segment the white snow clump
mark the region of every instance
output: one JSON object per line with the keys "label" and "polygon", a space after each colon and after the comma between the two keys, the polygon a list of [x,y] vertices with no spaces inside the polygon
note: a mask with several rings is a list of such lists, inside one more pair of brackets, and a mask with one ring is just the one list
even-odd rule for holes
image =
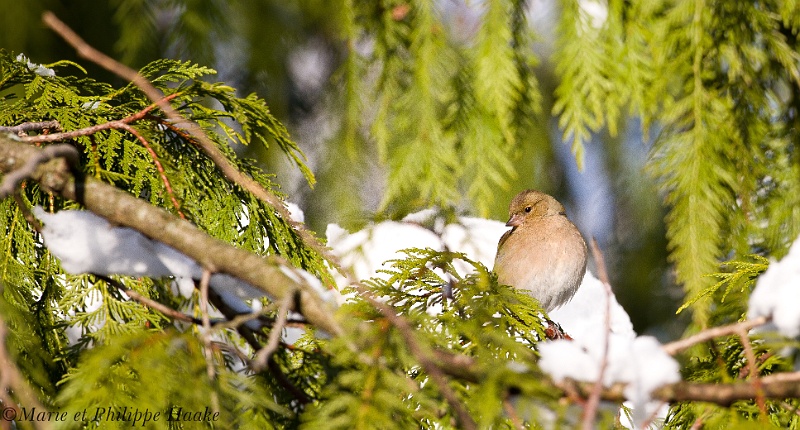
{"label": "white snow clump", "polygon": [[788,254],[779,262],[772,262],[766,272],[759,277],[755,288],[750,297],[749,302],[748,318],[752,319],[763,316],[771,319],[771,323],[782,335],[793,338],[800,335],[800,239],[797,239],[791,247]]}

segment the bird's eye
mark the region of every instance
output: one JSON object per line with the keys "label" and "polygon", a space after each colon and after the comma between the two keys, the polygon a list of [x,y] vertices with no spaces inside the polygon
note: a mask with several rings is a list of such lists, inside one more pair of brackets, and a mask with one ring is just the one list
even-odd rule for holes
{"label": "bird's eye", "polygon": [[532,208],[531,206],[526,206],[528,207],[525,207],[524,211],[527,213],[531,212]]}

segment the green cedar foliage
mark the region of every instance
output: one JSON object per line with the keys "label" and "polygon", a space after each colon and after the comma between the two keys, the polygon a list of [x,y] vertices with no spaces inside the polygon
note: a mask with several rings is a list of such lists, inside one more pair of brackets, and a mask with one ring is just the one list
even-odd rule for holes
{"label": "green cedar foliage", "polygon": [[[655,57],[659,75],[671,77],[661,113],[657,119],[663,126],[651,163],[652,170],[661,180],[670,209],[667,222],[672,261],[689,297],[699,296],[708,285],[706,276],[723,256],[765,251],[780,256],[787,244],[798,235],[795,198],[782,193],[797,186],[797,177],[790,174],[797,168],[794,161],[785,161],[787,157],[793,157],[796,115],[792,113],[797,102],[797,39],[779,13],[790,2],[702,2],[679,2],[666,9],[658,24],[661,34]],[[691,307],[697,324],[706,325],[711,307],[707,300],[701,300]]]}
{"label": "green cedar foliage", "polygon": [[[73,276],[63,273],[58,262],[42,244],[40,237],[25,219],[25,209],[38,204],[51,211],[78,207],[76,203],[41,191],[35,182],[23,185],[20,196],[25,208],[19,207],[13,198],[0,201],[3,257],[0,261],[2,277],[4,318],[12,331],[6,343],[46,406],[58,409],[81,410],[87,406],[152,408],[215,406],[226,412],[225,423],[289,422],[294,420],[289,397],[272,379],[242,376],[234,356],[216,356],[216,379],[208,379],[197,326],[175,327],[162,314],[126,298],[117,287],[90,275]],[[319,277],[327,284],[332,284],[327,261],[302,242],[293,228],[273,208],[226,180],[187,134],[167,121],[157,108],[130,124],[146,141],[156,158],[134,135],[123,130],[105,130],[69,140],[82,153],[80,164],[84,172],[176,214],[180,213],[209,234],[254,253],[279,255]],[[66,132],[124,119],[151,106],[151,101],[133,84],[118,88],[89,79],[79,65],[64,62],[45,66],[32,65],[24,58],[0,50],[0,125],[11,126],[27,122],[56,120]],[[257,144],[284,152],[313,185],[314,177],[303,161],[303,156],[282,125],[271,114],[265,103],[254,96],[238,97],[232,88],[203,80],[214,73],[212,69],[185,62],[160,59],[139,71],[164,93],[184,116],[199,124],[234,165],[267,188],[275,190],[270,178],[251,162],[237,158],[230,143]],[[313,397],[320,354],[313,343],[300,343],[294,351],[277,351],[272,357],[290,381]],[[117,280],[142,295],[199,316],[197,293],[188,300],[174,294],[169,280],[122,278]],[[247,350],[242,339],[231,330],[217,330],[213,338]],[[179,207],[175,207],[167,189],[167,180]],[[186,381],[195,381],[198,386],[186,391]],[[296,366],[299,359],[308,365]]]}
{"label": "green cedar foliage", "polygon": [[[428,353],[434,350],[466,355],[474,359],[477,380],[450,378],[449,384],[467,407],[480,428],[506,428],[512,425],[503,405],[506,400],[514,401],[519,414],[534,422],[543,422],[544,410],[558,411],[557,397],[536,366],[535,344],[544,336],[539,314],[540,308],[534,299],[504,286],[497,285],[496,277],[483,266],[458,253],[433,251],[429,249],[408,249],[403,259],[391,261],[391,267],[383,271],[385,278],[373,278],[365,283],[376,297],[382,298],[410,323],[415,341]],[[342,310],[359,318],[349,321],[351,336],[334,340],[330,346],[335,364],[341,369],[323,391],[323,401],[305,416],[307,428],[380,428],[384,429],[427,428],[451,428],[457,420],[452,409],[442,398],[436,385],[422,368],[400,332],[368,303],[356,295]],[[465,278],[459,275],[454,267],[459,264],[472,268],[476,273]]]}
{"label": "green cedar foliage", "polygon": [[[691,427],[699,418],[706,426],[732,428],[800,428],[800,417],[795,413],[800,404],[797,399],[766,400],[767,416],[762,415],[756,400],[737,401],[728,407],[698,402],[683,402],[672,405],[665,428],[676,429]],[[747,300],[755,285],[757,277],[768,268],[768,260],[754,254],[746,259],[728,262],[722,265],[724,271],[710,275],[719,281],[685,303],[683,309],[704,298],[715,304],[709,314],[709,326],[719,326],[744,321],[747,311]],[[684,380],[707,383],[735,383],[751,377],[749,364],[740,338],[734,334],[693,346],[684,354],[682,374]],[[763,376],[781,372],[792,372],[798,344],[796,340],[786,339],[766,331],[755,331],[751,338],[759,374]]]}

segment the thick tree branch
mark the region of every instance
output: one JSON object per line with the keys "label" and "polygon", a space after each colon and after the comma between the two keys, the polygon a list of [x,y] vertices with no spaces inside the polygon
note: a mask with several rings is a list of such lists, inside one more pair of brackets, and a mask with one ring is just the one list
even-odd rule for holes
{"label": "thick tree branch", "polygon": [[[292,309],[303,314],[313,325],[334,336],[341,334],[341,328],[334,319],[332,307],[322,300],[317,291],[298,276],[294,276],[287,261],[277,256],[263,257],[232,246],[203,232],[189,222],[176,217],[165,211],[112,186],[89,177],[77,185],[69,165],[61,158],[42,164],[27,176],[36,181],[46,190],[81,203],[89,210],[115,224],[132,228],[152,239],[160,241],[178,250],[196,261],[203,267],[213,272],[226,273],[249,283],[277,300],[300,291],[299,309]],[[0,171],[7,174],[27,165],[32,160],[40,159],[43,150],[0,135]]]}
{"label": "thick tree branch", "polygon": [[[652,399],[672,403],[686,401],[698,401],[711,403],[727,407],[737,401],[752,400],[762,395],[764,399],[773,399],[800,398],[800,372],[774,374],[760,378],[761,385],[757,388],[752,382],[720,383],[700,383],[684,381],[663,386],[653,391]],[[582,397],[587,397],[595,384],[572,381],[566,381],[555,386],[565,392],[573,391]],[[608,401],[621,402],[625,400],[623,393],[624,385],[616,384],[603,390],[602,398]]]}

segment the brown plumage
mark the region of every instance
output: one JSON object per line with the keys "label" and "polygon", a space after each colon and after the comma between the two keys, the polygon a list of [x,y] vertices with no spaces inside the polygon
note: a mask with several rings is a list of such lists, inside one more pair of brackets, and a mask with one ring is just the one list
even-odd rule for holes
{"label": "brown plumage", "polygon": [[580,285],[586,270],[587,256],[586,243],[578,230],[566,216],[563,206],[553,197],[535,190],[527,190],[520,193],[512,200],[509,210],[510,219],[506,225],[513,228],[503,235],[499,241],[494,270],[498,277],[499,283],[524,290],[539,301],[544,309],[549,312],[570,301]]}

